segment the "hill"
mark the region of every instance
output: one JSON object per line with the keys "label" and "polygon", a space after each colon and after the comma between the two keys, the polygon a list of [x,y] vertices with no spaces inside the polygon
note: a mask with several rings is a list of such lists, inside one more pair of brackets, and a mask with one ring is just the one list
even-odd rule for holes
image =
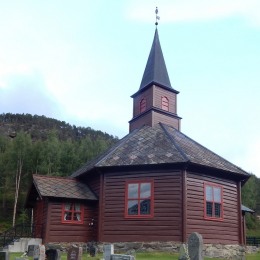
{"label": "hill", "polygon": [[88,136],[94,139],[98,137],[104,138],[108,140],[114,141],[118,140],[118,138],[103,132],[95,130],[89,127],[78,127],[69,124],[64,121],[60,121],[55,119],[42,116],[27,114],[18,114],[4,113],[0,115],[0,135],[4,136],[15,137],[16,133],[22,131],[30,135],[33,140],[46,140],[48,135],[51,131],[56,130],[58,134],[59,139],[64,141],[68,139],[77,140],[81,139]]}
{"label": "hill", "polygon": [[7,113],[5,114],[0,114],[0,231],[1,229],[1,219],[7,226],[11,224],[14,210],[14,205],[17,204],[17,214],[18,222],[23,220],[26,215],[23,210],[23,205],[33,174],[64,176],[69,176],[77,169],[87,162],[101,153],[118,140],[118,138],[101,131],[97,131],[89,127],[80,127],[72,126],[65,122],[43,116],[24,114],[15,114]]}

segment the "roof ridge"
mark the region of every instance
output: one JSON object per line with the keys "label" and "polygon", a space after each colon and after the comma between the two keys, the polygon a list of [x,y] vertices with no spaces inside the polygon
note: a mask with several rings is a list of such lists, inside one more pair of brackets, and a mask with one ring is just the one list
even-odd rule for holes
{"label": "roof ridge", "polygon": [[159,122],[161,123],[159,123],[161,127],[166,134],[167,136],[170,140],[181,155],[186,161],[186,162],[190,162],[190,160],[185,153],[179,146],[174,139],[173,136],[170,135],[163,123]]}
{"label": "roof ridge", "polygon": [[72,178],[69,176],[55,176],[45,175],[37,174],[33,174],[33,177],[47,178],[51,179],[49,178],[54,179],[64,179],[62,180],[66,179],[72,181],[77,181],[76,179]]}

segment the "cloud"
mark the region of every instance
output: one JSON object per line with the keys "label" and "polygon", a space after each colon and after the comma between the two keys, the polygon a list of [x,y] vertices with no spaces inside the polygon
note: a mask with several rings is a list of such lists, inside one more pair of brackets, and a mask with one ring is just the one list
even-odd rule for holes
{"label": "cloud", "polygon": [[45,86],[42,78],[39,74],[35,72],[30,74],[26,73],[18,74],[13,74],[5,75],[5,83],[0,89],[0,113],[28,113],[32,114],[45,115],[51,117],[57,117],[59,114],[59,109],[53,98],[49,94]]}
{"label": "cloud", "polygon": [[[159,2],[159,16],[161,16],[161,23],[168,22],[166,23],[175,22],[183,22],[206,21],[219,19],[231,17],[240,17],[246,20],[250,24],[256,26],[260,26],[260,18],[258,10],[260,10],[260,1],[256,0],[246,0],[248,1],[240,0],[210,0],[190,0],[186,1],[178,0],[174,1],[170,0],[163,0]],[[128,7],[126,12],[129,19],[141,21],[146,22],[151,22],[152,19],[155,19],[155,15],[156,14],[152,15],[151,10],[155,9],[155,3],[148,0],[140,2],[141,1],[132,1]]]}

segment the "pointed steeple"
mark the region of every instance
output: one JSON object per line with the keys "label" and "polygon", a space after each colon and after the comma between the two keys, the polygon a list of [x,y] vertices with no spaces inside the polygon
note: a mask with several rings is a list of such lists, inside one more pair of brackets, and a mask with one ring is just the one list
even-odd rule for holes
{"label": "pointed steeple", "polygon": [[143,76],[140,86],[139,90],[143,89],[152,84],[160,85],[160,86],[172,89],[165,62],[160,44],[158,32],[157,28],[156,28],[154,36],[153,42],[149,56],[147,62]]}
{"label": "pointed steeple", "polygon": [[177,95],[179,92],[172,88],[168,74],[162,51],[160,44],[157,27],[159,18],[158,14],[158,10],[156,7],[156,27],[153,42],[141,82],[140,87],[136,93],[131,96],[133,99],[133,118],[129,122],[129,128],[130,132],[145,125],[153,127],[160,123],[166,124],[180,130],[181,118],[177,114]]}

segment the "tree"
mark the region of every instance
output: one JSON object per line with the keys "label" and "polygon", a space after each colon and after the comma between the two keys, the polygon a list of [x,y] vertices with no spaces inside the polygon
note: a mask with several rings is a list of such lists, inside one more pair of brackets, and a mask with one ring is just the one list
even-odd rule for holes
{"label": "tree", "polygon": [[[242,204],[254,210],[256,209],[257,195],[257,178],[255,175],[251,175],[251,176],[242,189]],[[255,228],[256,224],[256,217],[250,214],[246,214],[246,221],[247,227],[248,229],[252,229]]]}
{"label": "tree", "polygon": [[16,219],[17,205],[18,201],[21,182],[22,175],[25,174],[25,165],[29,164],[31,148],[31,140],[30,136],[22,132],[17,134],[12,143],[10,153],[10,164],[13,174],[14,172],[15,188],[14,204],[13,211],[13,216],[12,225],[15,226]]}

